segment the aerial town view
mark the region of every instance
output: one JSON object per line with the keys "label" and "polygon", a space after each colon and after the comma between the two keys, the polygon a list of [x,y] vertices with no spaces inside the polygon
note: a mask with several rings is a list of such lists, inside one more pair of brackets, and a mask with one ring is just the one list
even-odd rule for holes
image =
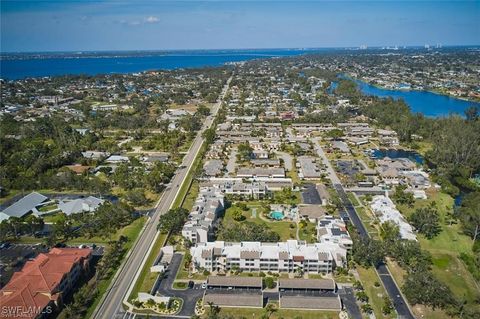
{"label": "aerial town view", "polygon": [[201,319],[414,319],[480,318],[480,1],[427,2],[367,1],[121,1],[29,1],[1,0],[0,105],[0,318],[82,319],[190,318]]}

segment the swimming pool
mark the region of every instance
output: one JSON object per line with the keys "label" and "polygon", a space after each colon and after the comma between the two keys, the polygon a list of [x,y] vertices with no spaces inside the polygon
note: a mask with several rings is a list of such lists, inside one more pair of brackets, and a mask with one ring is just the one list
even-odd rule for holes
{"label": "swimming pool", "polygon": [[276,220],[280,220],[284,219],[284,214],[282,212],[278,211],[273,211],[269,214],[272,219]]}

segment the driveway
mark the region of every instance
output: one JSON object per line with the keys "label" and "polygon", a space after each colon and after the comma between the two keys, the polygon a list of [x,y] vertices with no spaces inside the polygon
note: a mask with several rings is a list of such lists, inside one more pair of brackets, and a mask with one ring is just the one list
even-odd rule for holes
{"label": "driveway", "polygon": [[226,166],[227,173],[226,174],[227,176],[234,173],[236,165],[236,161],[237,149],[236,147],[233,147],[230,153],[230,156]]}
{"label": "driveway", "polygon": [[292,171],[293,167],[293,157],[289,154],[285,152],[276,151],[276,153],[279,157],[283,159],[285,168],[288,171]]}
{"label": "driveway", "polygon": [[344,287],[340,289],[339,288],[338,292],[341,297],[345,310],[347,311],[351,318],[356,319],[361,319],[362,317],[361,312],[356,302],[356,300],[353,289],[352,287]]}
{"label": "driveway", "polygon": [[179,268],[181,265],[183,254],[175,253],[172,258],[171,263],[170,263],[163,279],[158,279],[154,286],[152,290],[153,295],[157,293],[164,296],[175,297],[183,299],[183,305],[181,310],[178,314],[178,316],[193,316],[195,313],[195,305],[197,300],[203,297],[204,290],[200,288],[201,284],[195,284],[194,288],[190,289],[180,290],[172,289],[172,286]]}

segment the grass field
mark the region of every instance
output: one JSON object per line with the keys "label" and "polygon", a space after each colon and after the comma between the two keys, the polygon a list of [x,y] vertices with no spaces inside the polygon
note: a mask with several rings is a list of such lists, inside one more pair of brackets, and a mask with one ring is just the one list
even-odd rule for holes
{"label": "grass field", "polygon": [[358,207],[354,209],[357,211],[357,212],[363,224],[368,232],[372,238],[378,239],[378,231],[374,223],[375,219],[375,218],[371,212],[367,209],[363,207]]}
{"label": "grass field", "polygon": [[147,259],[143,268],[135,284],[129,297],[129,300],[132,300],[136,298],[139,292],[149,292],[155,281],[156,276],[149,271],[164,244],[168,234],[160,234],[155,242],[150,254]]}
{"label": "grass field", "polygon": [[[297,319],[338,319],[339,317],[338,312],[334,311],[329,312],[325,311],[292,310],[286,309],[279,309],[271,315],[268,319],[278,319],[282,318]],[[232,316],[235,318],[261,318],[266,313],[265,309],[243,308],[229,308],[225,307],[220,309],[220,316]],[[203,318],[207,318],[207,315],[204,315]],[[208,314],[208,305],[206,308]]]}
{"label": "grass field", "polygon": [[[442,230],[439,235],[430,240],[421,235],[417,235],[422,248],[431,254],[433,263],[432,267],[432,271],[437,278],[449,287],[457,298],[467,301],[469,306],[475,305],[476,301],[480,298],[480,288],[463,263],[458,257],[461,252],[471,253],[473,242],[469,237],[463,234],[460,225],[455,223],[450,224],[449,219],[449,214],[452,210],[454,202],[453,197],[435,190],[429,190],[427,200],[417,200],[412,208],[400,204],[398,208],[404,215],[408,217],[418,208],[425,207],[435,201],[440,217],[440,222]],[[419,315],[423,315],[427,318],[447,318],[446,314],[439,310],[434,311],[430,308],[421,306],[415,306],[414,311]],[[404,281],[398,278],[402,276],[402,271],[398,271],[398,266],[389,267],[394,275],[396,280]]]}
{"label": "grass field", "polygon": [[42,216],[44,223],[54,223],[60,219],[62,218],[63,213],[53,213],[55,214],[51,214]]}
{"label": "grass field", "polygon": [[119,230],[115,234],[115,235],[110,238],[94,237],[90,238],[82,237],[75,238],[67,242],[67,244],[94,244],[92,243],[99,244],[105,244],[112,240],[118,240],[122,235],[129,238],[127,245],[127,249],[129,249],[138,235],[142,228],[146,220],[146,217],[140,217],[134,221],[130,224]]}
{"label": "grass field", "polygon": [[[357,267],[357,270],[360,276],[361,281],[365,291],[369,298],[369,302],[373,309],[376,318],[395,318],[397,315],[391,315],[387,316],[382,313],[382,308],[384,304],[383,298],[388,295],[387,294],[382,284],[380,279],[375,271],[373,267],[367,269],[362,267]],[[375,283],[379,283],[378,287],[375,286]]]}
{"label": "grass field", "polygon": [[[247,221],[262,225],[279,234],[281,242],[283,241],[296,238],[296,226],[295,222],[291,221],[269,221],[265,220],[260,217],[261,213],[261,202],[245,202],[250,210],[243,212],[243,214],[246,218],[245,221]],[[232,213],[236,208],[232,206],[226,210],[224,217],[224,223],[242,223],[235,221],[232,217]],[[255,218],[252,216],[252,209],[256,209],[257,211]],[[293,224],[293,228],[289,227]]]}
{"label": "grass field", "polygon": [[316,242],[316,225],[315,223],[307,222],[307,226],[304,228],[300,228],[299,233],[299,238],[300,240],[304,240],[310,243],[311,242]]}
{"label": "grass field", "polygon": [[[126,251],[130,250],[130,249],[138,236],[144,224],[146,218],[143,217],[136,220],[131,224],[119,230],[115,236],[117,238],[123,235],[128,237],[129,239],[125,246],[126,247]],[[85,317],[90,318],[93,312],[97,306],[110,284],[114,277],[114,274],[107,280],[103,280],[99,282],[97,287],[99,292],[93,303],[90,306]]]}
{"label": "grass field", "polygon": [[187,193],[182,205],[182,207],[190,211],[191,210],[196,199],[198,195],[199,191],[199,185],[198,181],[194,180],[191,184],[189,191]]}

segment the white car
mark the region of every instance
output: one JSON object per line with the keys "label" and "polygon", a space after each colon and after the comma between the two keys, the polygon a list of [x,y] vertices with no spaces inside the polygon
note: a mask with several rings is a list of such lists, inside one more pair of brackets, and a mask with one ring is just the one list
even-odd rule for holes
{"label": "white car", "polygon": [[203,283],[202,283],[201,287],[202,289],[206,289],[207,287],[207,283],[205,282]]}

